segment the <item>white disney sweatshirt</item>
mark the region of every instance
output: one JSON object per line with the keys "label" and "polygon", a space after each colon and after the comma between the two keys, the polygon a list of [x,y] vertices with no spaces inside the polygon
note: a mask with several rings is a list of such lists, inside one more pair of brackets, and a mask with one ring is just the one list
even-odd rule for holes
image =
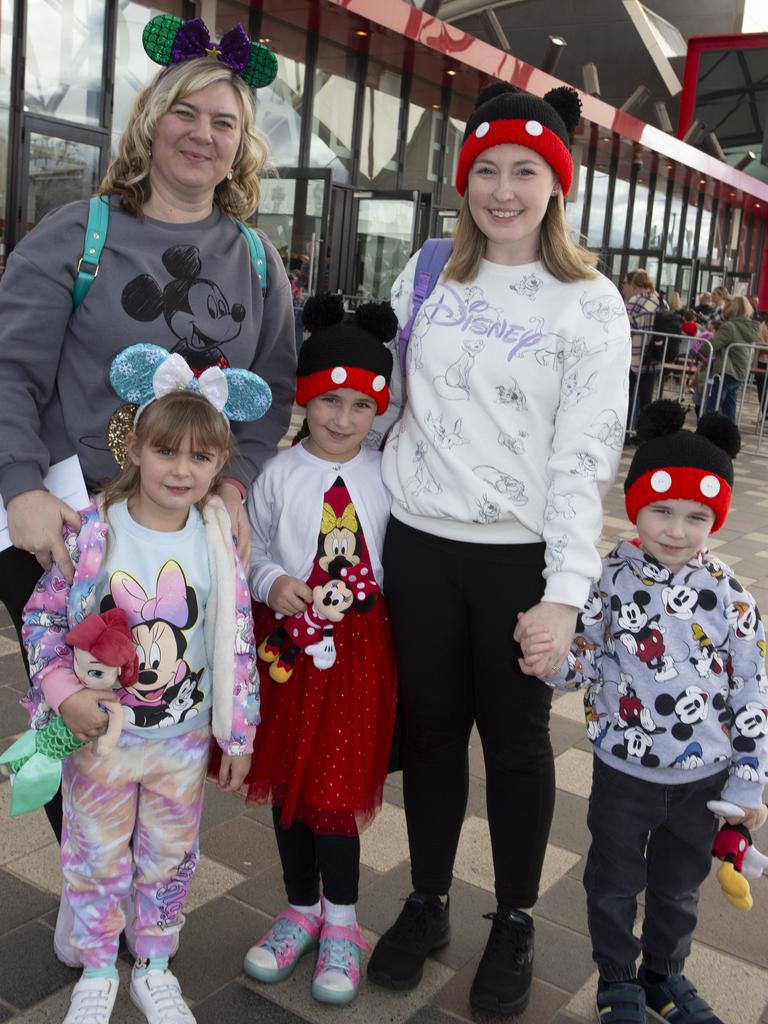
{"label": "white disney sweatshirt", "polygon": [[[602,568],[596,546],[602,526],[602,498],[615,477],[623,444],[627,404],[630,331],[624,303],[613,284],[597,272],[591,280],[563,284],[538,263],[509,267],[482,260],[479,274],[471,285],[439,281],[414,323],[407,355],[404,412],[388,438],[382,464],[384,482],[393,495],[393,516],[410,526],[435,535],[466,542],[511,544],[546,541],[545,599],[581,607]],[[409,320],[417,255],[413,256],[393,286],[392,301],[401,327]]]}

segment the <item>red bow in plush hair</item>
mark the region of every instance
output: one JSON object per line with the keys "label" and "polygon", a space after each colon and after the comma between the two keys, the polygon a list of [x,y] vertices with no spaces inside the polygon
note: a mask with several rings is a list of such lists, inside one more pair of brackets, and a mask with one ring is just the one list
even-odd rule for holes
{"label": "red bow in plush hair", "polygon": [[138,679],[138,664],[135,647],[126,613],[122,609],[114,608],[100,614],[94,613],[88,616],[68,633],[65,639],[70,646],[87,652],[104,665],[120,668],[119,678],[122,685],[130,685]]}

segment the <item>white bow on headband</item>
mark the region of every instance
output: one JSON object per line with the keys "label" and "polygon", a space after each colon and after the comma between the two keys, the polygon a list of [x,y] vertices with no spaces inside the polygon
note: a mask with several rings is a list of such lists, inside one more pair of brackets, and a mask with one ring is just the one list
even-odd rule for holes
{"label": "white bow on headband", "polygon": [[226,378],[220,367],[216,366],[209,367],[196,379],[187,362],[177,353],[172,353],[158,368],[152,377],[152,386],[155,400],[178,390],[198,390],[219,412],[223,412],[228,398],[228,386]]}

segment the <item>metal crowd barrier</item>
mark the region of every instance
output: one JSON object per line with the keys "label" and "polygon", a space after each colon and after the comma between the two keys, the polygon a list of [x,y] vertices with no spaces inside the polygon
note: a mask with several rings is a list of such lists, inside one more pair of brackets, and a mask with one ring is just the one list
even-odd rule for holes
{"label": "metal crowd barrier", "polygon": [[[649,377],[653,377],[653,387],[648,402],[662,397],[665,383],[673,373],[680,373],[677,401],[685,401],[687,381],[703,369],[702,392],[705,397],[709,392],[714,351],[709,340],[682,334],[662,334],[651,329],[643,330],[632,329],[631,333],[633,342],[633,352],[631,366],[631,398],[627,434],[631,435],[635,430],[639,413],[638,402],[642,381],[646,383]],[[671,342],[681,342],[675,361],[667,360]],[[640,340],[640,353],[638,362],[635,351],[638,336]]]}
{"label": "metal crowd barrier", "polygon": [[[706,412],[710,406],[720,409],[724,384],[723,376],[712,372],[715,354],[710,340],[681,335],[663,335],[653,330],[632,330],[633,339],[641,338],[639,364],[634,353],[631,368],[633,383],[627,433],[631,435],[636,427],[641,378],[647,382],[649,375],[653,377],[653,385],[649,401],[660,398],[671,374],[680,373],[677,393],[670,396],[687,403],[689,389],[695,374],[701,393],[700,413]],[[727,369],[730,364],[728,357],[733,349],[747,349],[752,353],[746,373],[740,378],[736,420],[742,435],[742,449],[745,453],[764,457],[768,457],[768,444],[763,451],[763,439],[766,432],[766,415],[768,411],[768,365],[761,369],[756,356],[762,352],[768,354],[768,345],[742,342],[735,342],[723,350],[723,366]],[[757,401],[753,400],[749,385],[752,377],[763,377],[763,386],[757,389]],[[680,350],[674,361],[668,360],[670,342],[681,341]],[[692,351],[695,343],[698,351]]]}
{"label": "metal crowd barrier", "polygon": [[[751,354],[745,375],[740,380],[739,395],[737,403],[737,414],[736,421],[742,436],[742,449],[743,453],[767,457],[768,451],[761,450],[765,426],[766,412],[768,408],[768,389],[766,385],[766,370],[760,368],[757,357],[760,352],[768,353],[768,345],[742,342],[734,342],[725,349],[723,365],[726,370],[729,366],[728,357],[731,351],[737,349],[747,349]],[[748,397],[750,393],[748,389],[750,379],[753,375],[756,380],[759,374],[763,379],[762,389],[757,388],[758,399],[754,423],[746,421],[745,412],[751,410],[753,404]],[[724,380],[718,379],[715,409],[720,407]],[[749,447],[751,436],[755,437],[754,447]]]}

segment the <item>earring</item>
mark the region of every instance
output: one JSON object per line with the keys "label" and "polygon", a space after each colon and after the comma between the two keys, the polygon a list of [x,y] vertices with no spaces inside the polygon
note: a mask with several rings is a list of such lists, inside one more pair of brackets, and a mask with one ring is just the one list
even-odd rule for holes
{"label": "earring", "polygon": [[230,181],[233,179],[234,175],[234,171],[231,167],[230,169],[226,175],[227,180]]}

